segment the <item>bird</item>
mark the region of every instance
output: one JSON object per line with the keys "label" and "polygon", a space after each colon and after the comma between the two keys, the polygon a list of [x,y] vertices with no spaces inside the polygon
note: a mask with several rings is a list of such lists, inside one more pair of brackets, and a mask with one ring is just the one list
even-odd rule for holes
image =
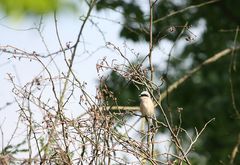
{"label": "bird", "polygon": [[140,97],[140,111],[145,118],[146,118],[147,122],[149,122],[149,124],[152,124],[152,122],[151,122],[154,116],[154,104],[148,91],[144,91],[139,95]]}

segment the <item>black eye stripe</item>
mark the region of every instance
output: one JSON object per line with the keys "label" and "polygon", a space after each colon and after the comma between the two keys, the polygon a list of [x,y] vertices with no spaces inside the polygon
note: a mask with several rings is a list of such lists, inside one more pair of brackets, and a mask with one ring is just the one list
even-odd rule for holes
{"label": "black eye stripe", "polygon": [[147,96],[145,97],[150,97],[146,94],[141,94],[140,97]]}

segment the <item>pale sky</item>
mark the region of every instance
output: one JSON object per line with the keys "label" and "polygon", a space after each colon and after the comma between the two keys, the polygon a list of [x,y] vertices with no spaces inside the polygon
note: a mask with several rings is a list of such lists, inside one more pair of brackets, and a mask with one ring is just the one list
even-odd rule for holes
{"label": "pale sky", "polygon": [[[97,28],[89,20],[83,32],[84,45],[83,42],[79,44],[77,56],[74,65],[74,69],[81,81],[87,82],[87,90],[94,98],[97,84],[97,76],[96,65],[99,59],[106,57],[110,64],[113,59],[116,59],[116,63],[123,63],[124,61],[117,53],[105,47],[105,41],[113,43],[126,53],[127,57],[133,61],[136,57],[129,50],[124,49],[124,42],[129,48],[142,55],[146,55],[148,52],[148,45],[144,42],[134,44],[136,43],[119,38],[120,25],[108,20],[116,20],[122,22],[120,14],[115,12],[107,11],[99,13],[93,12],[92,16],[97,16],[100,18],[92,17],[91,18],[98,26],[104,35],[104,38]],[[37,30],[25,30],[34,27],[39,23],[40,18],[22,18],[18,20],[13,18],[5,17],[2,13],[0,16],[0,47],[9,45],[31,53],[34,51],[41,54],[46,55],[47,51],[43,43]],[[12,92],[13,87],[11,83],[8,79],[8,74],[15,76],[17,84],[23,86],[37,76],[41,72],[42,68],[37,62],[31,62],[25,58],[20,60],[12,58],[10,54],[0,52],[0,82],[1,86],[0,91],[0,108],[4,107],[6,103],[14,101],[14,96]],[[79,16],[84,13],[78,13],[66,12],[58,15],[58,25],[61,39],[63,44],[69,42],[74,43],[82,22],[79,20]],[[16,104],[12,105],[0,110],[0,125],[4,134],[4,143],[8,142],[15,128],[19,112]],[[50,52],[54,52],[60,49],[56,36],[55,31],[53,15],[43,17],[42,33]],[[171,47],[171,43],[167,41],[163,40],[158,47],[153,53],[153,63],[158,65],[164,70],[166,59]],[[61,71],[67,72],[65,67],[64,69],[63,62],[64,62],[62,57],[56,57],[56,62]],[[72,116],[79,114],[79,110],[73,108],[72,111],[68,111],[69,115]],[[51,68],[56,71],[55,65],[51,65]],[[19,130],[16,135],[23,134]],[[18,139],[14,137],[13,141],[18,141]]]}

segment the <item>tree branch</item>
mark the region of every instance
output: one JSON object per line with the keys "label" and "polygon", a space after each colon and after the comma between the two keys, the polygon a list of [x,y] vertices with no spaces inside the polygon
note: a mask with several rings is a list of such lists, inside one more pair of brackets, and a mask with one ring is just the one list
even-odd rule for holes
{"label": "tree branch", "polygon": [[[168,88],[168,89],[163,92],[160,96],[158,100],[158,102],[160,102],[164,99],[166,98],[167,94],[171,93],[172,92],[176,89],[192,76],[200,70],[205,66],[211,64],[215,62],[221,58],[229,54],[234,50],[239,50],[240,48],[240,47],[235,47],[237,48],[228,48],[221,51],[215,54],[211,57],[206,60],[201,64],[191,70],[186,74],[171,85]],[[126,111],[124,110],[131,111],[138,111],[139,109],[139,107],[137,106],[108,106],[107,109],[110,110],[121,110]]]}
{"label": "tree branch", "polygon": [[198,4],[199,5],[192,5],[183,9],[173,12],[169,14],[154,21],[153,23],[157,23],[164,20],[165,19],[169,17],[171,17],[180,13],[182,13],[190,9],[198,8],[206,5],[214,3],[219,1],[221,0],[213,0],[211,1],[210,1]]}
{"label": "tree branch", "polygon": [[191,70],[186,74],[171,85],[169,86],[167,90],[166,90],[161,94],[159,98],[159,102],[161,102],[167,95],[168,94],[172,92],[176,89],[187,80],[193,75],[196,73],[205,66],[212,63],[229,54],[230,52],[231,54],[231,51],[240,49],[240,47],[236,48],[228,48],[221,51],[217,53],[211,57],[206,60],[201,64]]}

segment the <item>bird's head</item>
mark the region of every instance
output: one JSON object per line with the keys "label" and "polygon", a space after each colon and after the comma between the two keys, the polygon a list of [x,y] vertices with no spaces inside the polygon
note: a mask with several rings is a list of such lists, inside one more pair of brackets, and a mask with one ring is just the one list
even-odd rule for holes
{"label": "bird's head", "polygon": [[148,91],[143,91],[139,96],[140,98],[145,97],[149,97],[150,99],[150,95]]}

